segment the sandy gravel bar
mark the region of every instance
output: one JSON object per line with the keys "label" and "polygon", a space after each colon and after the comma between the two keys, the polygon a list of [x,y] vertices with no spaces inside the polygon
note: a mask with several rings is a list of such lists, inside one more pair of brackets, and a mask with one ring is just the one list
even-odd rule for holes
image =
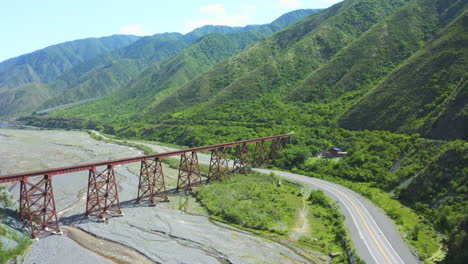
{"label": "sandy gravel bar", "polygon": [[221,225],[213,225],[206,216],[189,215],[179,211],[158,207],[130,207],[124,209],[125,217],[118,217],[110,219],[107,223],[97,223],[93,221],[87,221],[77,226],[86,231],[116,242],[124,244],[137,249],[155,261],[163,263],[222,263],[225,259],[230,261],[226,263],[309,263],[288,248],[277,243],[266,240],[242,231]]}
{"label": "sandy gravel bar", "polygon": [[95,263],[98,264],[110,264],[114,262],[104,258],[82,247],[69,238],[63,236],[53,235],[55,236],[50,236],[45,239],[41,239],[34,244],[27,255],[24,262],[26,264],[64,263],[83,264]]}

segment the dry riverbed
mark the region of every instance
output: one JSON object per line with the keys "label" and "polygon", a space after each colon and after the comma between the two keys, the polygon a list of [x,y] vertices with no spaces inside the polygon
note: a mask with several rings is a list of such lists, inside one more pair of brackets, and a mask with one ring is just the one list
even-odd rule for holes
{"label": "dry riverbed", "polygon": [[[103,223],[99,223],[92,218],[88,219],[83,216],[85,208],[87,173],[83,172],[55,176],[53,180],[54,192],[62,226],[71,226],[63,237],[51,236],[34,243],[25,259],[25,263],[66,263],[68,259],[64,252],[86,252],[90,254],[82,254],[84,263],[127,263],[128,258],[134,254],[133,263],[147,263],[148,260],[160,263],[308,263],[308,261],[288,247],[218,223],[212,223],[191,196],[170,195],[170,203],[159,203],[155,208],[142,205],[135,206],[134,201],[137,191],[139,164],[117,167],[116,172],[120,193],[120,199],[125,216],[112,218]],[[0,166],[1,174],[5,174],[85,163],[129,156],[143,155],[139,150],[120,145],[96,141],[83,132],[61,131],[0,129]],[[164,170],[170,185],[174,185],[178,172],[164,165]],[[116,243],[128,250],[116,250],[105,253],[105,248],[113,248]],[[14,195],[18,196],[18,186],[12,185],[10,189]],[[152,145],[153,149],[163,152],[167,148]],[[94,253],[87,250],[93,248]]]}

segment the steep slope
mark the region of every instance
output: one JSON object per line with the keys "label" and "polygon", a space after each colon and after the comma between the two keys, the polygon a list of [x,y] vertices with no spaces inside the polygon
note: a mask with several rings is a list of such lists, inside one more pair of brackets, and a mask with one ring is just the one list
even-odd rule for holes
{"label": "steep slope", "polygon": [[[127,35],[113,35],[113,36],[98,38],[90,38],[62,43],[45,48],[34,52],[10,59],[0,63],[0,87],[5,88],[13,88],[32,81],[47,83],[54,79],[61,74],[82,62],[89,60],[100,54],[126,46],[137,40],[140,37]],[[30,78],[31,75],[35,75],[35,78]]]}
{"label": "steep slope", "polygon": [[[354,105],[356,117],[347,118],[349,124],[359,124],[359,115],[370,117],[362,121],[366,126],[344,126],[348,128],[383,129],[410,133],[419,132],[424,135],[447,139],[454,138],[466,138],[466,82],[463,78],[466,74],[467,36],[464,32],[465,14],[460,14],[465,8],[464,1],[423,1],[415,0],[371,28],[356,38],[349,37],[365,23],[355,23],[355,28],[350,28],[338,14],[323,22],[297,43],[282,50],[276,42],[292,39],[279,33],[219,65],[151,108],[150,113],[178,112],[175,116],[191,120],[198,119],[261,122],[289,123],[292,119],[298,124],[310,124],[319,125],[330,124],[358,100],[368,95],[369,90],[384,92],[389,100],[374,98],[361,102],[371,102],[374,107]],[[380,10],[367,6],[370,2],[355,3],[345,14],[352,17],[353,11],[368,22],[370,10]],[[411,119],[404,116],[419,111],[420,118],[414,126]],[[392,84],[392,92],[384,85],[389,80],[400,82]],[[400,125],[391,122],[391,116],[400,118]],[[391,109],[384,103],[398,101]],[[432,108],[422,110],[418,102]],[[439,80],[431,85],[429,76]],[[417,100],[411,100],[419,94],[426,95]],[[439,71],[446,74],[441,78],[436,76]],[[388,115],[376,118],[381,111]],[[423,86],[435,86],[431,91]],[[334,28],[329,25],[338,22]],[[418,78],[413,77],[418,72]]]}
{"label": "steep slope", "polygon": [[67,42],[48,47],[47,48],[4,61],[0,65],[0,116],[5,116],[13,114],[34,111],[38,105],[51,98],[56,92],[46,83],[50,83],[60,75],[70,69],[74,66],[91,59],[101,54],[126,46],[140,38],[136,36],[114,35],[113,36],[98,38],[92,38]]}
{"label": "steep slope", "polygon": [[[176,56],[166,61],[154,64],[137,76],[134,81],[129,82],[125,88],[109,97],[82,106],[87,112],[92,111],[93,114],[108,114],[105,112],[119,113],[119,115],[127,115],[131,112],[140,112],[150,105],[159,102],[173,91],[194,78],[219,62],[232,55],[239,52],[252,43],[276,31],[293,23],[298,19],[319,11],[320,10],[296,10],[283,15],[271,23],[263,25],[247,26],[241,29],[236,33],[227,34],[213,33],[202,38]],[[56,98],[61,98],[74,93],[74,88]],[[96,82],[95,84],[89,87],[97,87],[106,88],[100,83]],[[109,69],[109,74],[114,74],[112,66]],[[205,26],[201,30],[206,31]],[[100,75],[103,71],[97,71]],[[81,79],[83,79],[88,75],[84,75]],[[117,61],[117,66],[121,61]],[[125,74],[130,72],[128,69]],[[251,30],[244,30],[247,28]]]}
{"label": "steep slope", "polygon": [[0,107],[0,115],[7,115],[11,113],[22,112],[24,111],[31,112],[35,110],[35,107],[44,101],[52,97],[48,89],[47,85],[40,83],[36,83],[32,82],[23,85],[19,87],[7,89],[3,91],[0,91],[0,105],[5,107]]}
{"label": "steep slope", "polygon": [[69,71],[58,77],[56,81],[50,84],[51,89],[57,92],[57,96],[45,102],[41,108],[45,108],[77,101],[101,96],[115,90],[130,80],[151,63],[163,60],[175,55],[189,45],[194,41],[194,37],[187,37],[178,33],[164,33],[142,38],[129,46],[118,50],[99,56],[92,60],[81,64],[73,68]]}
{"label": "steep slope", "polygon": [[[288,29],[257,43],[244,52],[220,64],[202,76],[151,109],[153,112],[172,111],[178,111],[192,105],[206,114],[208,119],[224,119],[234,120],[239,116],[239,112],[248,112],[254,107],[263,107],[264,113],[268,114],[271,106],[276,104],[264,104],[254,101],[266,94],[273,94],[277,102],[290,90],[297,86],[309,75],[333,58],[335,54],[348,45],[352,43],[373,26],[387,17],[404,5],[407,1],[345,1],[326,10]],[[236,105],[238,110],[234,111],[232,116],[215,116],[214,112],[223,108],[232,108],[221,104]],[[283,114],[277,112],[275,122],[281,122],[284,118]],[[185,112],[194,112],[192,109]],[[269,119],[274,117],[265,117]]]}
{"label": "steep slope", "polygon": [[[249,34],[253,37],[247,42],[249,43],[271,34],[285,27],[302,19],[319,10],[307,10],[303,9],[290,12],[286,14],[269,24],[261,25],[251,25],[244,27],[212,26],[205,26],[197,29],[185,35],[177,33],[166,33],[143,38],[133,44],[109,54],[106,54],[75,68],[61,76],[58,81],[51,85],[52,89],[56,91],[63,91],[63,93],[44,103],[43,108],[90,98],[94,98],[108,94],[119,89],[147,67],[153,63],[163,61],[177,54],[184,49],[206,35],[213,33],[228,34],[233,34],[237,32],[254,32]],[[224,57],[239,51],[240,50],[236,49]],[[240,38],[244,38],[239,41],[247,41],[241,34]]]}
{"label": "steep slope", "polygon": [[409,133],[418,132],[423,135],[444,139],[457,138],[468,139],[468,87],[467,83],[468,69],[468,36],[466,29],[468,22],[468,12],[466,11],[440,33],[436,40],[410,58],[407,62],[393,72],[370,93],[348,110],[342,118],[341,123],[345,128],[354,129],[377,129]]}

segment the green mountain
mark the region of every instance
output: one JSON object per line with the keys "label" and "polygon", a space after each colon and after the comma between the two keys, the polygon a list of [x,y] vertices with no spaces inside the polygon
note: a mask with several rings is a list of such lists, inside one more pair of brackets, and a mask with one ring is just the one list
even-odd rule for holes
{"label": "green mountain", "polygon": [[67,42],[51,46],[37,51],[4,61],[0,63],[0,89],[15,87],[31,82],[38,82],[47,83],[54,79],[74,66],[91,59],[100,54],[126,46],[140,38],[136,36],[124,35],[113,35],[113,36],[98,38],[89,38]]}
{"label": "green mountain", "polygon": [[[307,10],[303,9],[290,12],[282,16],[269,24],[261,25],[251,25],[244,27],[212,26],[204,26],[184,35],[177,33],[165,33],[143,38],[128,46],[110,53],[98,57],[91,61],[82,64],[76,67],[59,77],[57,81],[50,85],[52,90],[62,92],[57,96],[49,100],[43,104],[42,108],[79,101],[85,99],[100,97],[108,94],[121,88],[134,78],[147,67],[154,63],[164,61],[174,56],[206,35],[215,33],[222,34],[230,34],[248,32],[252,32],[246,35],[241,34],[237,37],[242,38],[237,42],[244,42],[244,46],[273,33],[283,28],[300,20],[309,15],[319,10]],[[224,58],[239,51],[238,47],[231,52],[223,57]],[[236,35],[231,38],[235,39]]]}
{"label": "green mountain", "polygon": [[[261,25],[251,25],[244,27],[212,26],[204,26],[184,35],[177,33],[165,33],[139,39],[128,45],[122,45],[118,47],[106,38],[102,38],[108,46],[116,48],[109,52],[96,53],[97,48],[91,45],[87,47],[80,47],[81,40],[69,43],[61,44],[14,59],[6,61],[0,65],[6,71],[0,72],[0,93],[4,98],[0,112],[0,116],[22,113],[38,109],[42,109],[107,95],[121,88],[145,69],[153,63],[164,61],[177,54],[209,33],[232,34],[239,32],[252,32],[240,37],[239,42],[245,42],[244,46],[281,29],[319,10],[297,10],[286,14],[269,24]],[[46,87],[41,84],[43,94],[37,94],[38,90],[27,91],[28,85],[21,87],[23,84],[34,84],[48,83]],[[33,100],[26,100],[19,97],[26,93],[36,96]],[[239,51],[235,49],[224,57]],[[44,65],[55,66],[44,69]],[[83,58],[76,58],[83,52]],[[26,104],[16,104],[17,101],[21,101]],[[62,71],[52,71],[59,67]],[[75,57],[66,57],[71,54],[75,54]],[[43,65],[40,58],[45,57]],[[54,57],[57,62],[50,62]],[[18,88],[25,93],[18,93]],[[248,34],[252,39],[246,40]],[[75,64],[65,64],[71,61]],[[67,60],[62,60],[64,56]]]}
{"label": "green mountain", "polygon": [[[155,64],[132,81],[128,87],[106,98],[46,115],[36,115],[23,120],[29,124],[54,127],[95,129],[127,138],[140,138],[193,146],[294,131],[294,144],[283,152],[273,165],[316,177],[331,178],[357,188],[375,202],[392,190],[393,198],[409,206],[420,215],[420,219],[409,223],[397,208],[387,208],[387,212],[411,239],[407,239],[425,260],[438,250],[437,236],[424,240],[418,239],[418,226],[430,223],[446,236],[449,250],[446,263],[462,263],[467,245],[467,189],[468,172],[466,168],[467,134],[467,88],[466,84],[468,35],[467,3],[463,0],[346,0],[259,41],[231,56],[216,43],[231,43],[234,48],[243,46],[224,35],[208,35],[170,60]],[[350,154],[334,162],[309,157],[332,146],[344,146]]]}
{"label": "green mountain", "polygon": [[207,36],[171,59],[154,65],[137,77],[123,90],[95,103],[90,103],[61,112],[66,115],[100,120],[103,116],[118,130],[126,130],[125,122],[114,122],[112,113],[119,113],[118,120],[143,118],[149,124],[170,121],[179,124],[195,125],[199,119],[200,123],[213,122],[251,122],[259,124],[296,125],[339,125],[351,129],[377,129],[420,134],[424,136],[439,138],[466,138],[466,82],[464,78],[466,72],[466,4],[459,0],[444,1],[440,0],[386,1],[356,0],[343,2],[307,18],[299,23],[255,43],[236,55],[230,56],[245,47],[258,31],[249,31],[226,35],[214,34]]}
{"label": "green mountain", "polygon": [[318,10],[298,10],[286,14],[269,24],[257,26],[246,26],[251,30],[241,30],[236,33],[226,34],[212,33],[202,38],[198,41],[175,56],[165,61],[152,65],[140,74],[132,81],[126,84],[127,87],[109,97],[103,98],[97,101],[93,104],[87,106],[90,111],[96,107],[96,113],[100,112],[98,108],[105,106],[106,110],[121,115],[126,115],[130,112],[139,112],[145,109],[148,105],[155,104],[166,97],[179,87],[185,84],[221,61],[239,52],[254,42],[289,24],[294,22],[296,18],[312,13],[318,12]]}
{"label": "green mountain", "polygon": [[462,138],[467,140],[468,122],[468,48],[468,34],[467,30],[468,20],[467,10],[454,21],[450,20],[450,16],[441,18],[441,30],[434,39],[428,45],[414,53],[410,58],[385,77],[383,81],[374,88],[347,111],[340,121],[343,127],[351,129],[377,129],[408,133],[417,132],[425,136],[442,139]]}
{"label": "green mountain", "polygon": [[79,64],[92,59],[101,54],[126,46],[140,38],[136,36],[118,35],[99,38],[91,38],[67,42],[51,46],[34,52],[10,59],[0,63],[0,116],[7,115],[14,113],[33,111],[41,104],[48,99],[56,92],[46,84],[51,82],[59,76]]}

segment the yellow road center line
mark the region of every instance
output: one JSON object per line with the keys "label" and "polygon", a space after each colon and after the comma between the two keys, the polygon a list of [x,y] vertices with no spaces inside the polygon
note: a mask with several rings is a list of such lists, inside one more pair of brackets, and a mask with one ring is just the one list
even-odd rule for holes
{"label": "yellow road center line", "polygon": [[355,210],[356,210],[363,221],[367,229],[371,235],[371,236],[384,256],[389,263],[393,264],[393,263],[388,256],[379,243],[374,235],[374,232],[371,230],[366,221],[361,213],[360,209],[355,205],[353,201],[352,201],[341,191],[337,189],[336,189],[343,197],[351,203]]}

